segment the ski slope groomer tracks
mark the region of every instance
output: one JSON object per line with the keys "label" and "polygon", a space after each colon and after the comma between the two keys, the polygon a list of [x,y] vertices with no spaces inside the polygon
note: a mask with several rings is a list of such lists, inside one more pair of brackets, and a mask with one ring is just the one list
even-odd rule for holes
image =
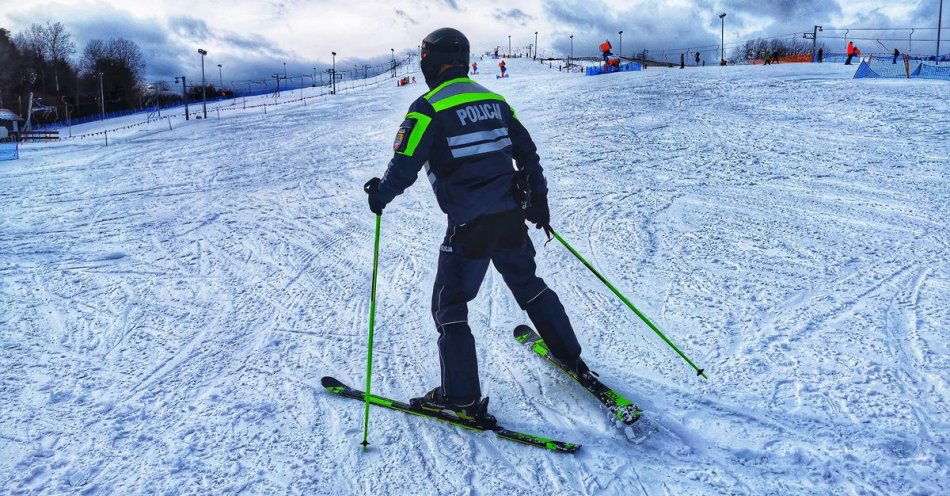
{"label": "ski slope groomer tracks", "polygon": [[[511,58],[507,79],[476,75],[476,81],[506,96],[538,143],[550,185],[553,224],[587,259],[707,370],[704,382],[565,249],[533,232],[542,277],[558,292],[579,334],[587,362],[613,387],[642,408],[647,434],[629,441],[589,393],[513,341],[510,329],[527,322],[499,276],[491,271],[468,315],[477,340],[482,388],[505,427],[584,444],[577,454],[552,453],[396,412],[374,411],[370,426],[372,450],[361,452],[362,405],[327,393],[318,380],[327,374],[353,386],[363,384],[373,229],[361,185],[387,164],[395,130],[424,85],[386,86],[258,112],[221,112],[222,117],[110,138],[109,148],[93,141],[27,145],[18,160],[0,165],[0,486],[15,494],[245,494],[942,494],[947,489],[947,388],[950,281],[946,158],[950,151],[939,116],[949,111],[944,81],[857,81],[840,65],[657,69],[588,78]],[[444,220],[423,177],[387,209],[383,219],[373,391],[398,400],[418,395],[438,380],[439,368],[429,302]]]}

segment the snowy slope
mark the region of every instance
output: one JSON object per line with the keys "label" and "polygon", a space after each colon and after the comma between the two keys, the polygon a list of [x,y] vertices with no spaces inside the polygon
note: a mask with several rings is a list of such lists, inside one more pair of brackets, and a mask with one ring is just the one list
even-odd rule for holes
{"label": "snowy slope", "polygon": [[[508,427],[585,444],[581,453],[561,456],[394,412],[373,411],[370,453],[359,451],[362,405],[326,394],[318,382],[326,374],[358,386],[363,382],[373,221],[360,186],[385,168],[395,127],[423,84],[402,88],[387,85],[263,111],[233,111],[217,119],[141,127],[109,141],[84,140],[24,147],[21,160],[0,165],[0,488],[18,494],[677,494],[942,494],[948,490],[948,372],[950,368],[950,218],[948,87],[945,82],[851,80],[852,70],[836,65],[661,69],[588,78],[513,59],[508,80],[496,80],[486,59],[480,81],[507,96],[537,140],[550,181],[553,224],[711,375],[703,382],[562,248],[537,237],[540,272],[561,297],[578,330],[587,360],[610,383],[645,407],[644,438],[632,443],[613,427],[594,400],[513,342],[510,329],[526,320],[496,273],[490,272],[469,314],[478,342],[483,389]],[[444,222],[424,178],[388,208],[384,217],[374,383],[379,393],[405,399],[436,384],[439,369],[428,301]]]}

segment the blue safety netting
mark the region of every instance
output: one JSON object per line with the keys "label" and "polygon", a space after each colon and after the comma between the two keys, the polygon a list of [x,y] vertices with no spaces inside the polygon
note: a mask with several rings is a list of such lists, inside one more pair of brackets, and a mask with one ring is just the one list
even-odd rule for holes
{"label": "blue safety netting", "polygon": [[0,160],[14,160],[18,158],[18,143],[14,142],[0,142]]}
{"label": "blue safety netting", "polygon": [[950,65],[939,65],[921,64],[919,71],[919,77],[925,79],[933,79],[946,80],[950,81]]}
{"label": "blue safety netting", "polygon": [[853,78],[901,78],[916,77],[920,64],[912,61],[908,64],[902,59],[898,58],[896,63],[892,60],[870,59],[872,60],[862,60]]}
{"label": "blue safety netting", "polygon": [[641,64],[632,62],[630,63],[626,63],[616,67],[610,66],[606,67],[602,66],[592,66],[586,68],[586,76],[592,76],[611,73],[620,72],[638,71],[642,69]]}
{"label": "blue safety netting", "polygon": [[950,65],[938,65],[912,60],[906,63],[899,57],[895,64],[893,59],[880,59],[862,60],[853,78],[914,78],[931,79],[950,80]]}

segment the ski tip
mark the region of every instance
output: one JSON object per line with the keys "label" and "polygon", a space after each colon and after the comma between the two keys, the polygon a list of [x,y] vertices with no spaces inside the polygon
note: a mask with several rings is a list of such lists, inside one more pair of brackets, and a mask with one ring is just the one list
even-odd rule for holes
{"label": "ski tip", "polygon": [[552,441],[547,444],[546,448],[552,451],[563,453],[574,453],[578,451],[583,445],[577,444],[558,441]]}
{"label": "ski tip", "polygon": [[697,376],[701,377],[708,380],[708,377],[705,373],[704,369],[697,369]]}
{"label": "ski tip", "polygon": [[321,385],[325,388],[329,389],[334,388],[344,387],[344,384],[338,380],[332,377],[328,376],[324,376],[321,380]]}

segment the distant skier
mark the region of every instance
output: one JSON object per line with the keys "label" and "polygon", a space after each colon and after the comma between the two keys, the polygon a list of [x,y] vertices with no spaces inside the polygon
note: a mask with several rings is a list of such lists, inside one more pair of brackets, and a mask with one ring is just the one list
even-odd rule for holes
{"label": "distant skier", "polygon": [[685,53],[681,53],[680,62],[680,67],[681,69],[685,68]]}
{"label": "distant skier", "polygon": [[603,60],[606,66],[609,57],[613,55],[611,51],[612,50],[612,46],[608,39],[604,41],[604,42],[600,44],[599,48],[602,53]]}
{"label": "distant skier", "polygon": [[422,42],[421,69],[430,91],[413,102],[393,144],[395,153],[382,179],[375,177],[365,184],[370,210],[380,216],[387,204],[413,184],[424,167],[441,209],[448,215],[448,227],[440,251],[432,298],[432,312],[439,335],[438,344],[442,385],[411,401],[412,406],[432,411],[449,411],[464,419],[473,419],[483,425],[494,425],[494,418],[487,413],[487,399],[481,399],[475,343],[468,321],[467,303],[475,298],[490,264],[495,267],[554,355],[585,380],[593,378],[580,356],[581,348],[558,296],[536,274],[535,251],[527,232],[526,220],[541,229],[551,229],[547,197],[547,185],[535,146],[529,134],[503,97],[490,91],[466,77],[469,60],[469,41],[460,31],[444,27],[428,35]]}
{"label": "distant skier", "polygon": [[845,65],[851,65],[852,60],[854,56],[861,54],[861,51],[854,45],[853,41],[849,41],[847,47],[847,57]]}
{"label": "distant skier", "polygon": [[893,53],[893,57],[892,64],[896,64],[897,60],[897,59],[900,55],[899,49],[895,48]]}
{"label": "distant skier", "polygon": [[695,52],[695,60],[696,66],[699,66],[700,64],[701,55],[699,51]]}
{"label": "distant skier", "polygon": [[497,65],[499,65],[500,71],[500,76],[498,77],[503,78],[508,77],[506,73],[507,69],[505,60],[503,60]]}
{"label": "distant skier", "polygon": [[475,62],[474,62],[470,65],[472,65],[472,74],[478,74],[478,64]]}
{"label": "distant skier", "polygon": [[822,63],[824,54],[823,48],[819,48],[817,52],[817,63]]}

